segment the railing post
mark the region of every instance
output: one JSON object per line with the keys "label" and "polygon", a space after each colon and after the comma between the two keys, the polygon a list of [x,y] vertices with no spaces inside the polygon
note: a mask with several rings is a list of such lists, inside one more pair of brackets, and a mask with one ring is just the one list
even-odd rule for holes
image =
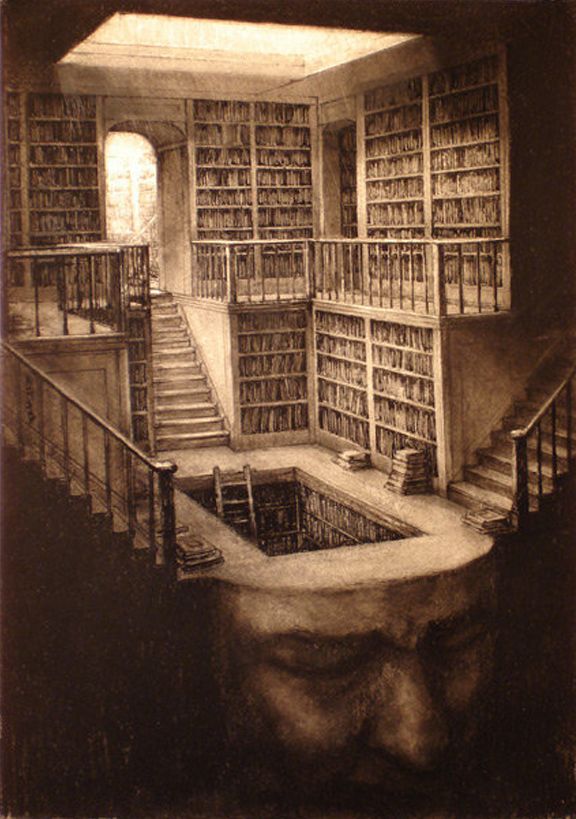
{"label": "railing post", "polygon": [[161,509],[162,541],[156,552],[156,566],[166,566],[173,571],[176,567],[176,524],[174,500],[174,483],[173,476],[177,469],[176,464],[168,462],[158,465],[158,472],[160,503]]}
{"label": "railing post", "polygon": [[446,314],[446,294],[445,281],[444,258],[444,251],[443,247],[436,243],[432,243],[428,245],[429,251],[427,262],[430,266],[432,276],[433,290],[433,297],[437,312],[437,317],[444,317]]}
{"label": "railing post", "polygon": [[69,445],[68,422],[68,415],[67,402],[65,398],[61,395],[60,402],[62,437],[63,464],[64,480],[68,489],[70,486],[70,462]]}
{"label": "railing post", "polygon": [[36,264],[33,259],[31,266],[31,272],[33,284],[34,294],[35,329],[36,336],[41,336],[40,317],[39,290],[38,270]]}
{"label": "railing post", "polygon": [[569,379],[566,385],[566,431],[567,441],[566,445],[567,455],[567,464],[568,472],[570,469],[570,464],[572,456],[572,446],[571,442],[572,434],[572,379]]}
{"label": "railing post", "polygon": [[302,242],[304,286],[304,294],[305,298],[314,298],[315,296],[312,279],[313,275],[313,270],[311,264],[311,257],[313,242],[313,240],[309,239]]}
{"label": "railing post", "polygon": [[528,517],[529,507],[528,467],[527,446],[527,440],[525,435],[512,431],[511,435],[513,446],[512,473],[512,486],[513,496],[512,513],[517,529],[522,530],[525,526]]}

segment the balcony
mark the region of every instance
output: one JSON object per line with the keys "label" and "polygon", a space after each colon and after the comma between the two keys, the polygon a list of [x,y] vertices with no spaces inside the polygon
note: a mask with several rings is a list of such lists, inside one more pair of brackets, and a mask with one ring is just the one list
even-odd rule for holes
{"label": "balcony", "polygon": [[192,242],[191,296],[196,299],[235,304],[283,303],[295,300],[315,299],[348,305],[360,305],[435,317],[500,312],[510,310],[510,272],[508,240],[501,238],[428,240],[357,239],[209,241]]}

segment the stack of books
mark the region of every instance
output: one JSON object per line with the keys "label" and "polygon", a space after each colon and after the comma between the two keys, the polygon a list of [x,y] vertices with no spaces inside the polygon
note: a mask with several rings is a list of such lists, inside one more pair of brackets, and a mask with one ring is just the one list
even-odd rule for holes
{"label": "stack of books", "polygon": [[508,533],[512,531],[512,526],[509,517],[504,510],[500,510],[484,506],[467,512],[463,519],[464,523],[473,528],[480,533],[495,536]]}
{"label": "stack of books", "polygon": [[362,450],[347,450],[339,453],[337,457],[333,459],[333,462],[340,466],[343,469],[350,471],[356,471],[370,467],[370,461],[369,452]]}
{"label": "stack of books", "polygon": [[387,481],[386,488],[398,494],[408,495],[413,494],[423,494],[431,491],[431,484],[426,465],[425,455],[423,451],[412,449],[397,450],[393,457],[392,468]]}
{"label": "stack of books", "polygon": [[201,540],[191,535],[187,535],[177,538],[176,555],[179,572],[189,573],[199,569],[205,569],[224,562],[222,552],[211,544]]}

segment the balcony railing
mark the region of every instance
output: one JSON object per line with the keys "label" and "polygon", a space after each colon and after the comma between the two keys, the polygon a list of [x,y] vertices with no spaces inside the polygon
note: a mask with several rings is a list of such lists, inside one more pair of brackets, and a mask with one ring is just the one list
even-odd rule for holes
{"label": "balcony railing", "polygon": [[177,466],[171,463],[154,461],[111,425],[39,369],[10,345],[2,343],[3,383],[3,429],[8,442],[17,447],[23,457],[37,461],[46,477],[63,481],[70,494],[89,497],[92,512],[107,513],[116,531],[127,531],[134,548],[149,554],[155,566],[175,567],[176,531],[173,476]]}
{"label": "balcony railing", "polygon": [[125,245],[100,242],[81,245],[67,245],[18,249],[7,253],[4,300],[8,332],[13,337],[76,335],[125,331],[126,312],[131,306],[148,307],[150,302],[150,279],[148,245]]}
{"label": "balcony railing", "polygon": [[194,298],[231,303],[263,303],[312,298],[347,304],[355,304],[435,316],[491,313],[510,309],[509,257],[507,239],[447,239],[443,240],[339,239],[266,241],[200,241],[192,243],[192,267],[191,292]]}

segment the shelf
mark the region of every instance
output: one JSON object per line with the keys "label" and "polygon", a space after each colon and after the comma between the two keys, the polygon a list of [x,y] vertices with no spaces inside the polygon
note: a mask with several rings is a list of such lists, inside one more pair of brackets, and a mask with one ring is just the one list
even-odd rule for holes
{"label": "shelf", "polygon": [[330,410],[355,418],[355,419],[363,422],[368,423],[368,418],[360,415],[352,411],[343,409],[337,406],[324,402],[319,401],[318,404],[319,407]]}
{"label": "shelf", "polygon": [[405,404],[429,412],[435,412],[435,407],[418,402],[410,399],[391,396],[374,389],[373,393],[375,397],[391,401],[398,404]]}
{"label": "shelf", "polygon": [[203,143],[195,142],[194,147],[198,150],[206,149],[229,150],[244,150],[248,151],[250,148],[250,144],[241,143],[235,144],[225,143]]}
{"label": "shelf", "polygon": [[390,229],[397,230],[420,229],[424,229],[426,226],[423,224],[417,224],[411,223],[398,225],[384,224],[368,223],[367,226],[368,229]]}
{"label": "shelf", "polygon": [[397,350],[403,352],[408,352],[426,355],[430,357],[433,355],[432,351],[428,351],[404,346],[399,346],[386,342],[379,341],[372,339],[372,344],[375,346],[387,348]]}
{"label": "shelf", "polygon": [[410,127],[403,128],[398,130],[389,131],[385,131],[381,133],[377,134],[365,134],[365,141],[389,137],[399,135],[405,133],[416,132],[422,130],[422,122],[421,124]]}
{"label": "shelf", "polygon": [[96,186],[92,186],[86,187],[81,186],[67,187],[56,187],[34,186],[29,186],[29,190],[32,192],[56,192],[60,193],[66,191],[97,191],[100,189]]}
{"label": "shelf", "polygon": [[[293,230],[297,231],[312,230],[312,225],[290,226],[278,226],[258,225],[259,229],[268,231]],[[308,237],[300,237],[303,238],[310,238]]]}
{"label": "shelf", "polygon": [[62,170],[79,168],[88,170],[89,169],[97,169],[99,165],[95,164],[73,164],[69,163],[47,164],[39,164],[29,163],[29,168],[48,170],[58,169],[62,169]]}
{"label": "shelf", "polygon": [[393,198],[381,200],[367,200],[367,205],[392,205],[398,203],[419,202],[423,202],[424,198],[423,194],[418,196],[413,197],[401,198],[393,199]]}
{"label": "shelf", "polygon": [[219,170],[223,169],[228,171],[245,170],[250,170],[251,166],[250,165],[222,164],[203,164],[197,163],[196,166],[197,171],[200,170],[210,170],[212,169]]}
{"label": "shelf", "polygon": [[453,200],[489,197],[495,198],[501,196],[501,191],[480,191],[475,193],[433,194],[432,199],[436,201],[447,200]]}
{"label": "shelf", "polygon": [[239,357],[260,357],[274,355],[303,352],[306,352],[306,348],[289,348],[287,349],[271,351],[251,352],[239,352]]}
{"label": "shelf", "polygon": [[284,328],[264,330],[238,331],[237,336],[247,336],[272,334],[277,335],[277,334],[300,333],[305,333],[307,328],[303,327],[304,328]]}
{"label": "shelf", "polygon": [[197,204],[197,210],[217,210],[223,212],[233,210],[244,210],[251,211],[253,206],[249,204],[247,205],[226,204],[220,205],[207,205]]}
{"label": "shelf", "polygon": [[458,95],[473,90],[497,85],[498,81],[495,79],[457,89],[455,89],[439,93],[429,95],[429,100],[442,98],[442,97]]}
{"label": "shelf", "polygon": [[395,375],[399,375],[411,377],[417,379],[421,379],[433,382],[434,381],[434,377],[430,375],[420,374],[411,371],[405,370],[398,368],[394,368],[388,365],[377,364],[375,362],[373,365],[373,369],[378,369],[391,374]]}
{"label": "shelf", "polygon": [[484,170],[500,170],[500,164],[485,164],[487,165],[467,166],[461,166],[451,169],[440,169],[431,171],[431,175],[437,175],[455,173],[463,173]]}
{"label": "shelf", "polygon": [[449,144],[440,146],[431,146],[430,149],[431,152],[446,150],[454,150],[467,147],[472,147],[491,144],[495,144],[500,142],[500,137],[491,137],[472,141],[453,144]]}
{"label": "shelf", "polygon": [[422,107],[422,97],[419,97],[412,101],[401,103],[396,103],[392,105],[368,111],[369,110],[365,110],[365,117],[373,115],[406,108],[413,107]]}
{"label": "shelf", "polygon": [[284,171],[311,171],[311,165],[304,165],[300,166],[292,165],[263,165],[259,164],[255,166],[257,171],[269,171],[273,172]]}
{"label": "shelf", "polygon": [[239,382],[245,382],[260,381],[264,380],[286,378],[297,377],[301,378],[307,376],[308,372],[307,370],[306,370],[281,374],[274,374],[254,376],[239,376]]}
{"label": "shelf", "polygon": [[431,128],[441,127],[441,126],[469,121],[473,119],[498,115],[499,111],[496,109],[484,112],[462,115],[458,117],[429,123]]}
{"label": "shelf", "polygon": [[367,387],[362,387],[355,385],[349,383],[336,378],[317,373],[317,378],[322,380],[342,386],[349,389],[354,389],[362,393],[366,393]]}
{"label": "shelf", "polygon": [[260,209],[281,209],[290,210],[301,209],[305,209],[312,210],[312,203],[286,204],[271,204],[257,203],[257,207]]}
{"label": "shelf", "polygon": [[302,151],[311,152],[311,146],[303,146],[299,147],[295,146],[273,145],[262,145],[256,144],[255,146],[256,150],[262,150],[284,152]]}
{"label": "shelf", "polygon": [[223,190],[227,191],[234,190],[251,190],[252,186],[250,185],[223,185],[219,186],[205,185],[201,185],[197,184],[196,187],[197,190]]}
{"label": "shelf", "polygon": [[[492,223],[445,223],[434,221],[434,227],[438,229],[450,229],[473,228],[484,228],[488,229],[499,228],[501,227],[500,222]],[[459,237],[464,243],[466,238]],[[484,238],[482,237],[468,237],[471,238]],[[489,239],[494,237],[483,237]]]}
{"label": "shelf", "polygon": [[344,334],[327,330],[316,328],[316,335],[321,334],[321,335],[344,339],[352,341],[360,342],[364,343],[366,341],[365,337],[360,337],[349,335]]}
{"label": "shelf", "polygon": [[275,408],[275,407],[299,405],[308,403],[308,398],[298,399],[283,401],[276,401],[241,403],[240,404],[241,409],[261,408],[266,407]]}
{"label": "shelf", "polygon": [[386,181],[401,180],[412,178],[423,178],[423,170],[418,172],[405,173],[400,175],[386,176],[374,177],[366,178],[366,183]]}
{"label": "shelf", "polygon": [[424,437],[416,433],[413,433],[393,426],[382,421],[375,421],[376,426],[388,431],[400,434],[407,437],[417,440],[432,446],[436,446],[437,442]]}
{"label": "shelf", "polygon": [[317,354],[322,356],[344,361],[366,368],[366,361],[364,361],[341,355],[325,352],[321,350],[316,349]]}
{"label": "shelf", "polygon": [[[366,157],[366,162],[373,161],[384,160],[388,160],[393,158],[409,156],[423,153],[423,147],[418,148],[407,151],[403,151],[389,154]],[[370,179],[367,177],[367,181]]]}
{"label": "shelf", "polygon": [[265,185],[257,184],[258,190],[268,190],[266,189],[274,190],[279,189],[288,190],[311,189],[313,186],[308,184],[304,185]]}

